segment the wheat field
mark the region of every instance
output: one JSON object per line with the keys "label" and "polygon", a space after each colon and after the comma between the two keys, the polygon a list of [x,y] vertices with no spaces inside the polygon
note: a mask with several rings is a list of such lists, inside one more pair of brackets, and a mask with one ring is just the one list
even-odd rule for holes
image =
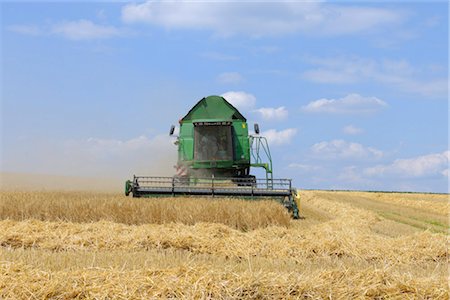
{"label": "wheat field", "polygon": [[288,227],[290,223],[290,216],[284,208],[273,201],[255,201],[226,198],[202,199],[189,197],[169,198],[127,198],[119,194],[83,192],[8,192],[1,193],[0,210],[0,218],[22,221],[32,219],[47,221],[63,221],[87,223],[99,221],[108,221],[127,224],[126,225],[180,223],[190,225],[200,222],[206,222],[221,223],[240,230],[247,230],[274,225]]}
{"label": "wheat field", "polygon": [[[363,193],[311,191],[301,191],[300,209],[303,219],[292,220],[280,204],[270,201],[257,202],[229,199],[187,198],[130,199],[120,195],[94,192],[26,192],[2,191],[0,201],[0,299],[146,299],[153,298],[216,299],[350,299],[449,299],[448,280],[448,218],[448,195]],[[405,207],[405,215],[392,217],[386,212],[397,212],[397,206]],[[402,222],[411,219],[417,222]]]}

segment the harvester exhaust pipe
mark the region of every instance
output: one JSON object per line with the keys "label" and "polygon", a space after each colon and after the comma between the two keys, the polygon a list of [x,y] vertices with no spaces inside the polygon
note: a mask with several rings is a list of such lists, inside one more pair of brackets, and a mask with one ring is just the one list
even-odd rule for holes
{"label": "harvester exhaust pipe", "polygon": [[259,126],[258,123],[255,123],[254,126],[254,130],[255,134],[259,134],[260,132]]}
{"label": "harvester exhaust pipe", "polygon": [[170,129],[169,136],[172,136],[173,135],[175,130],[175,126],[173,125],[171,125]]}

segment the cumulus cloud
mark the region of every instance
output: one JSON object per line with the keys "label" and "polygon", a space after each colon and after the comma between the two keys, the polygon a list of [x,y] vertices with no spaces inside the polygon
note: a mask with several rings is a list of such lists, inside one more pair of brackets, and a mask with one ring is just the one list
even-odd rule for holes
{"label": "cumulus cloud", "polygon": [[108,38],[115,37],[122,35],[122,31],[113,26],[102,25],[96,24],[91,21],[82,19],[82,20],[64,22],[57,24],[52,27],[52,33],[63,36],[63,37],[74,40],[100,39],[104,39]]}
{"label": "cumulus cloud", "polygon": [[230,91],[220,95],[224,98],[239,110],[249,110],[253,108],[255,106],[256,102],[256,97],[252,94],[241,91]]}
{"label": "cumulus cloud", "polygon": [[220,95],[223,97],[239,110],[246,111],[250,111],[258,114],[265,120],[273,120],[278,121],[286,119],[288,115],[288,112],[284,106],[276,108],[266,107],[255,109],[254,108],[256,105],[256,97],[252,94],[241,91],[230,91]]}
{"label": "cumulus cloud", "polygon": [[350,73],[341,72],[334,70],[320,68],[318,69],[313,69],[303,72],[302,76],[303,78],[313,82],[330,84],[344,84],[353,83],[358,80],[356,76]]}
{"label": "cumulus cloud", "polygon": [[241,34],[257,37],[264,36],[275,36],[287,34],[298,33],[313,35],[317,34],[332,35],[352,34],[402,22],[404,14],[397,10],[364,6],[347,6],[330,4],[318,2],[282,2],[278,3],[264,2],[203,2],[181,1],[174,2],[168,1],[148,1],[143,3],[134,3],[125,5],[122,9],[122,20],[127,23],[146,23],[172,29],[205,29],[212,30],[216,35],[226,36]]}
{"label": "cumulus cloud", "polygon": [[123,36],[129,32],[127,31],[113,26],[97,24],[89,20],[81,19],[82,20],[70,21],[66,21],[40,27],[36,25],[13,25],[8,27],[9,30],[18,33],[28,35],[55,35],[72,40],[83,40],[104,39]]}
{"label": "cumulus cloud", "polygon": [[212,60],[223,61],[235,61],[240,59],[240,57],[238,56],[228,54],[217,52],[205,52],[200,54],[202,55],[201,56],[208,59]]}
{"label": "cumulus cloud", "polygon": [[405,92],[414,93],[425,96],[443,97],[447,95],[448,87],[448,78],[436,78],[434,74],[429,74],[429,78],[425,78],[423,74],[427,75],[426,68],[422,69],[412,66],[407,60],[392,60],[382,59],[378,60],[365,58],[354,56],[341,56],[337,57],[306,57],[304,61],[316,67],[303,71],[302,76],[305,79],[313,82],[330,84],[345,84],[363,82],[375,82],[387,85]]}
{"label": "cumulus cloud", "polygon": [[343,133],[347,134],[348,135],[357,135],[363,133],[364,131],[363,129],[356,127],[352,125],[347,125],[342,129]]}
{"label": "cumulus cloud", "polygon": [[337,182],[338,180],[341,184],[344,183],[349,183],[353,185],[361,186],[362,185],[366,185],[371,182],[363,176],[362,175],[359,168],[356,166],[345,166],[337,175]]}
{"label": "cumulus cloud", "polygon": [[385,165],[378,165],[374,167],[367,168],[363,171],[365,175],[373,177],[385,177],[416,178],[436,176],[448,176],[448,170],[450,154],[450,151],[445,151],[441,153],[435,153],[411,158],[405,159],[396,159],[393,163]]}
{"label": "cumulus cloud", "polygon": [[243,76],[240,73],[236,72],[226,72],[219,74],[219,75],[217,79],[219,83],[226,84],[237,84],[243,82],[244,80]]}
{"label": "cumulus cloud", "polygon": [[379,150],[372,147],[366,147],[361,144],[353,142],[349,142],[342,140],[333,140],[331,141],[324,141],[314,144],[311,148],[312,153],[318,158],[331,159],[378,159],[383,156],[383,152]]}
{"label": "cumulus cloud", "polygon": [[317,67],[305,71],[302,75],[304,79],[320,83],[354,83],[360,81],[362,78],[373,77],[373,74],[378,73],[379,63],[375,60],[354,56],[340,56],[336,57],[305,57],[305,62]]}
{"label": "cumulus cloud", "polygon": [[254,110],[265,120],[283,120],[287,118],[288,116],[288,112],[284,106],[280,106],[282,107],[275,108],[265,107]]}
{"label": "cumulus cloud", "polygon": [[323,169],[322,166],[317,165],[313,165],[300,163],[290,163],[288,166],[288,168],[293,169],[306,173],[321,171]]}
{"label": "cumulus cloud", "polygon": [[313,101],[302,107],[302,111],[313,113],[321,113],[344,114],[349,114],[370,113],[378,111],[383,108],[387,106],[387,103],[376,97],[365,97],[355,93],[346,96],[342,98],[336,99],[328,99],[324,98]]}
{"label": "cumulus cloud", "polygon": [[[311,188],[373,190],[423,192],[443,192],[448,193],[448,179],[450,151],[427,154],[415,157],[394,159],[384,164],[374,163],[374,159],[380,157],[379,153],[368,150],[369,147],[358,145],[350,147],[350,143],[335,143],[330,142],[316,144],[316,155],[301,155],[302,161],[292,162],[284,170],[301,176],[302,185]],[[331,162],[330,158],[335,158]]]}
{"label": "cumulus cloud", "polygon": [[8,26],[7,29],[12,32],[20,33],[21,34],[34,36],[38,36],[43,34],[42,29],[35,25],[10,25],[12,26]]}
{"label": "cumulus cloud", "polygon": [[297,129],[295,128],[289,128],[287,129],[281,130],[279,131],[275,129],[270,129],[261,133],[261,136],[263,136],[267,138],[269,145],[274,146],[278,146],[288,144],[290,144],[292,140],[295,136],[297,133]]}

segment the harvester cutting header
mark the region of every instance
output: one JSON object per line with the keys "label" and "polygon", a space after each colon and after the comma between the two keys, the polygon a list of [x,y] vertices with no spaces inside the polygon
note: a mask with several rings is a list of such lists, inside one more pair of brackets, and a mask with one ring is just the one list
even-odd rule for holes
{"label": "harvester cutting header", "polygon": [[[237,196],[250,199],[263,199],[268,198],[280,201],[291,211],[294,218],[298,218],[298,208],[294,200],[295,191],[292,187],[291,179],[274,179],[273,175],[271,155],[266,138],[259,135],[259,124],[254,125],[255,135],[249,135],[247,120],[237,109],[221,96],[210,96],[200,100],[179,122],[180,130],[175,143],[178,147],[178,161],[176,167],[176,176],[170,177],[134,176],[133,181],[127,180],[124,191],[127,196],[131,193],[135,197],[147,197],[165,195],[173,195]],[[265,178],[259,180],[249,173],[252,166],[265,169]],[[171,126],[170,135],[174,134],[175,126]]]}

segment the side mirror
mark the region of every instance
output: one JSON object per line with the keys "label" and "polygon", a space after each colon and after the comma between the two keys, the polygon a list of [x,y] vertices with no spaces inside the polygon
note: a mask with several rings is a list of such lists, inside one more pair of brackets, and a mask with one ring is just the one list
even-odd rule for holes
{"label": "side mirror", "polygon": [[259,126],[256,122],[254,125],[254,130],[255,134],[259,134],[260,132]]}
{"label": "side mirror", "polygon": [[169,136],[172,136],[174,134],[175,126],[173,125],[171,125],[170,129]]}

